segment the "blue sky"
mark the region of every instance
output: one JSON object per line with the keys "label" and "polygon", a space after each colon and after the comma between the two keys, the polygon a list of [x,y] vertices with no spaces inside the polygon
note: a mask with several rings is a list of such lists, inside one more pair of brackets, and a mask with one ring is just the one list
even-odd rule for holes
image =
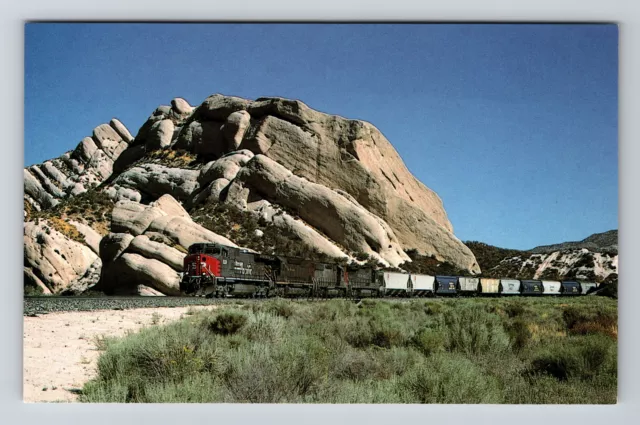
{"label": "blue sky", "polygon": [[618,33],[616,25],[429,24],[373,25],[281,24],[26,24],[25,33],[25,166],[40,162],[72,149],[96,126],[117,116],[134,134],[154,109],[179,95],[195,106],[213,92],[250,98],[278,96],[300,99],[317,110],[371,122],[390,140],[414,175],[441,196],[457,237],[463,240],[478,240],[501,247],[527,249],[538,245],[581,239],[591,234],[617,228],[618,203],[617,116]]}

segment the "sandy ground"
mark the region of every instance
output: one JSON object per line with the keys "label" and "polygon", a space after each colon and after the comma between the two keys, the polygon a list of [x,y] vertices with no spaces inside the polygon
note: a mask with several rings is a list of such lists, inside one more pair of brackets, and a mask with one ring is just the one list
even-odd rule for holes
{"label": "sandy ground", "polygon": [[136,331],[143,327],[154,326],[153,313],[157,313],[160,317],[155,325],[161,325],[180,318],[190,308],[201,310],[216,308],[216,305],[172,308],[151,308],[124,310],[108,310],[81,312],[64,312],[52,313],[36,317],[24,317],[23,354],[23,401],[28,402],[72,402],[77,400],[77,395],[68,389],[81,389],[83,384],[95,376],[97,362],[100,352],[95,349],[94,338],[98,336],[123,336],[128,331]]}

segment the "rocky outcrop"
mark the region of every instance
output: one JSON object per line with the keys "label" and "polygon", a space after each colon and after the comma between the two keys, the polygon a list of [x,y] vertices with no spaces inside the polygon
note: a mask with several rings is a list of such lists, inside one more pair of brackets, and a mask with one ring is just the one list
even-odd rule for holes
{"label": "rocky outcrop", "polygon": [[[35,283],[46,293],[77,292],[82,292],[97,282],[101,266],[101,261],[97,254],[88,245],[73,239],[57,230],[50,222],[43,220],[38,223],[30,222],[24,224],[24,257],[25,279]],[[92,233],[88,229],[82,229],[88,233]],[[93,245],[93,239],[89,244]]]}
{"label": "rocky outcrop", "polygon": [[[239,149],[270,158],[297,176],[330,189],[342,191],[354,199],[360,206],[385,222],[394,233],[402,250],[415,249],[423,255],[431,255],[442,261],[447,261],[472,272],[478,272],[479,268],[472,253],[454,235],[440,198],[411,174],[393,147],[373,125],[362,121],[352,120],[315,111],[299,101],[277,98],[261,98],[255,101],[213,94],[195,109],[172,144],[174,149],[188,149],[197,154],[219,157]],[[210,200],[231,190],[234,186],[222,187],[226,182],[220,179],[211,187],[200,187],[195,202]]]}
{"label": "rocky outcrop", "polygon": [[33,165],[24,169],[24,186],[25,200],[39,210],[43,208],[51,208],[67,197],[81,194],[101,183],[111,176],[114,163],[123,152],[127,149],[132,138],[125,126],[118,119],[112,119],[109,124],[102,124],[94,129],[91,137],[85,137],[74,150],[61,156],[38,165]]}
{"label": "rocky outcrop", "polygon": [[175,128],[173,121],[169,119],[165,119],[156,122],[152,125],[149,131],[149,136],[145,145],[148,150],[159,149],[170,146]]}
{"label": "rocky outcrop", "polygon": [[179,290],[179,282],[185,254],[189,246],[198,242],[207,242],[218,243],[230,246],[236,246],[232,241],[214,233],[193,222],[179,202],[169,195],[164,195],[149,205],[145,205],[130,201],[119,201],[112,212],[112,232],[103,238],[100,244],[101,257],[103,264],[101,279],[96,288],[111,293],[132,293],[141,284],[167,295],[176,295]]}
{"label": "rocky outcrop", "polygon": [[[61,201],[98,186],[115,203],[110,222],[103,225],[98,235],[87,224],[75,219],[72,224],[82,234],[83,242],[66,236],[55,244],[69,244],[80,258],[88,252],[95,257],[80,261],[57,277],[53,272],[55,260],[48,250],[37,251],[31,241],[39,237],[29,222],[25,226],[25,244],[31,244],[31,260],[25,262],[25,278],[34,285],[55,292],[62,287],[92,285],[100,274],[100,287],[112,291],[174,294],[185,251],[194,242],[214,242],[235,246],[233,241],[206,229],[193,221],[187,212],[222,204],[254,214],[260,221],[297,238],[312,251],[337,259],[350,259],[364,252],[385,265],[398,266],[410,259],[404,251],[413,250],[475,273],[481,271],[472,252],[455,237],[440,198],[411,174],[389,141],[372,124],[315,111],[300,101],[277,98],[260,98],[255,101],[215,94],[196,107],[179,97],[157,108],[133,137],[117,118],[99,126],[72,151],[52,160],[25,168],[25,212],[54,210]],[[44,256],[43,264],[36,264],[37,255]]]}
{"label": "rocky outcrop", "polygon": [[168,193],[181,200],[186,200],[198,187],[198,178],[201,173],[197,170],[193,170],[167,167],[159,164],[143,164],[143,165],[132,167],[118,176],[113,183],[118,186],[128,188],[142,194],[152,199],[156,199],[164,194]]}
{"label": "rocky outcrop", "polygon": [[[248,210],[258,215],[260,219],[265,223],[274,225],[276,227],[294,235],[304,244],[317,252],[331,258],[338,259],[350,259],[349,255],[327,237],[301,220],[295,218],[281,209],[275,207],[265,200],[261,200],[256,202],[248,204]],[[256,235],[261,237],[263,232],[256,228]],[[374,255],[379,260],[386,261],[378,255]]]}
{"label": "rocky outcrop", "polygon": [[519,255],[515,255],[504,259],[494,267],[486,271],[490,274],[527,279],[574,279],[592,281],[603,281],[611,275],[618,275],[618,254],[614,252],[594,252],[582,247],[582,249],[572,249],[542,253],[532,253],[524,251]]}
{"label": "rocky outcrop", "polygon": [[[101,279],[101,283],[98,289],[113,293],[114,291],[119,293],[128,292],[123,289],[136,288],[141,284],[152,288],[166,295],[180,295],[179,288],[180,274],[167,265],[160,261],[155,259],[150,259],[138,254],[132,253],[124,253],[108,266],[104,268]],[[106,282],[116,285],[112,288],[107,287]]]}
{"label": "rocky outcrop", "polygon": [[303,178],[295,176],[283,166],[263,155],[256,155],[238,174],[229,188],[226,201],[242,209],[246,209],[249,199],[263,198],[296,211],[302,220],[324,233],[330,239],[352,251],[367,253],[395,267],[410,259],[403,251],[392,229],[388,227],[384,221],[353,201],[322,185],[310,182]]}

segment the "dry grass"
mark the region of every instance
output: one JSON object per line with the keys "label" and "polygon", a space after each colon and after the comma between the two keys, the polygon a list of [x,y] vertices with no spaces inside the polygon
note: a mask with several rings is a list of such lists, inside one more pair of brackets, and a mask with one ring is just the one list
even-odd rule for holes
{"label": "dry grass", "polygon": [[41,219],[48,220],[52,223],[52,227],[74,240],[84,243],[84,237],[77,240],[76,229],[66,221],[73,220],[87,225],[103,236],[109,233],[111,216],[114,203],[105,193],[94,189],[91,189],[79,195],[65,199],[53,208],[42,211],[36,211],[32,208],[27,211],[25,202],[25,208],[27,215],[26,221],[33,220],[37,221]]}
{"label": "dry grass", "polygon": [[194,154],[185,150],[161,149],[148,152],[144,159],[144,162],[155,162],[169,167],[180,168],[185,168],[191,166],[195,162],[197,162],[197,155]]}
{"label": "dry grass", "polygon": [[78,231],[76,227],[64,220],[59,217],[53,216],[48,219],[48,221],[54,229],[62,234],[67,237],[77,242],[85,244],[85,239],[83,235]]}

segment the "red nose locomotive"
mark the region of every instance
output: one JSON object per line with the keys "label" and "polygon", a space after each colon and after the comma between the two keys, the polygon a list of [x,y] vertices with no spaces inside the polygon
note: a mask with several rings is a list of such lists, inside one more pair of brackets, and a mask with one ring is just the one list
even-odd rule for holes
{"label": "red nose locomotive", "polygon": [[219,296],[236,295],[267,296],[272,286],[274,257],[259,255],[248,250],[215,244],[199,243],[190,246],[188,255],[184,259],[184,270],[180,288],[182,293],[197,295]]}
{"label": "red nose locomotive", "polygon": [[242,249],[216,244],[199,243],[191,246],[184,260],[184,270],[180,288],[182,293],[190,295],[200,295],[216,297],[266,297],[274,295],[287,296],[316,296],[320,297],[343,296],[377,296],[380,292],[380,282],[374,269],[356,270],[337,264],[322,263],[298,258],[265,255]]}

